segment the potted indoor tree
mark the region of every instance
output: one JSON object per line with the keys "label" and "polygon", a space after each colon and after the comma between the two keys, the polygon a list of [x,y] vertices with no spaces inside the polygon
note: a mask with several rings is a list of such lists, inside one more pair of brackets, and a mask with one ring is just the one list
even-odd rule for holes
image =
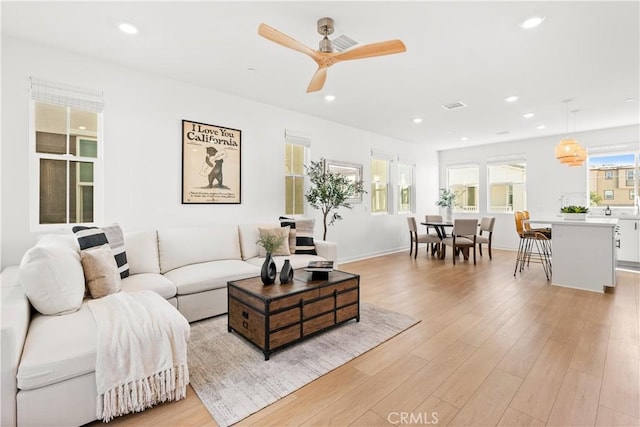
{"label": "potted indoor tree", "polygon": [[326,169],[324,158],[319,161],[315,162],[311,160],[310,165],[305,165],[305,169],[310,182],[310,186],[305,195],[307,202],[315,209],[320,209],[323,215],[323,240],[326,240],[327,228],[343,218],[338,211],[339,208],[353,209],[348,200],[359,196],[366,192],[363,186],[363,181],[352,181],[343,175]]}
{"label": "potted indoor tree", "polygon": [[440,188],[440,194],[439,198],[436,202],[436,205],[440,206],[445,208],[446,214],[446,221],[449,222],[452,220],[452,208],[456,197],[455,193],[452,192],[445,188]]}

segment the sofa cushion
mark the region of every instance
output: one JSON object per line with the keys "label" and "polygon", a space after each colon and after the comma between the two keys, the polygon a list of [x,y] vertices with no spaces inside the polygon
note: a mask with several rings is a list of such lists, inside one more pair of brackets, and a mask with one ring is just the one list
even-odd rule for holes
{"label": "sofa cushion", "polygon": [[217,225],[219,226],[166,229],[158,230],[158,242],[161,273],[165,273],[174,269],[192,264],[221,260],[240,260],[241,256],[237,225]]}
{"label": "sofa cushion", "polygon": [[114,224],[99,228],[95,227],[75,226],[71,229],[76,234],[81,251],[91,248],[107,244],[111,247],[121,278],[129,276],[129,269],[125,247],[123,232],[118,224]]}
{"label": "sofa cushion", "polygon": [[139,274],[133,274],[122,280],[122,291],[127,292],[134,292],[144,290],[153,290],[166,299],[170,299],[176,295],[176,286],[169,279],[158,273],[141,273]]}
{"label": "sofa cushion", "polygon": [[258,276],[260,275],[260,268],[240,260],[222,260],[188,265],[168,272],[164,275],[176,285],[178,295],[190,294],[225,287],[227,286],[227,281]]}
{"label": "sofa cushion", "polygon": [[66,246],[75,251],[79,252],[80,250],[77,238],[76,238],[75,234],[69,232],[64,234],[46,234],[40,237],[36,245],[39,246]]}
{"label": "sofa cushion", "polygon": [[314,232],[315,219],[311,218],[304,218],[296,219],[292,218],[280,217],[280,223],[283,228],[289,226],[293,231],[295,228],[295,237],[296,241],[295,246],[295,254],[303,254],[316,255],[316,253],[313,236]]}
{"label": "sofa cushion", "polygon": [[[289,236],[289,227],[279,227],[258,227],[259,235],[261,239],[263,235],[270,235],[278,239],[282,239],[281,245],[275,250],[272,253],[273,256],[284,255],[290,255],[289,242],[288,238]],[[263,246],[259,245],[259,257],[266,257],[266,251]]]}
{"label": "sofa cushion", "polygon": [[121,291],[121,279],[116,262],[113,256],[112,250],[108,244],[102,246],[85,250],[81,252],[81,262],[83,267],[86,284],[93,299],[94,298],[100,298]]}
{"label": "sofa cushion", "polygon": [[156,230],[142,231],[125,233],[124,238],[129,266],[129,270],[131,275],[142,273],[160,273],[160,266],[158,252],[158,239]]}
{"label": "sofa cushion", "polygon": [[276,223],[269,224],[265,223],[266,224],[240,224],[238,227],[240,244],[242,253],[242,259],[244,260],[259,256],[260,250],[260,246],[258,246],[256,242],[259,237],[259,233],[258,228],[262,227],[267,228],[280,226]]}
{"label": "sofa cushion", "polygon": [[67,246],[44,246],[36,245],[28,250],[23,257],[20,266],[20,281],[27,296],[32,305],[41,313],[47,315],[57,315],[76,311],[81,305],[85,290],[85,280],[79,254]]}
{"label": "sofa cushion", "polygon": [[92,315],[85,302],[78,311],[62,316],[44,316],[36,314],[31,321],[17,375],[17,384],[19,389],[25,390],[37,388],[95,371],[97,342],[97,329]]}

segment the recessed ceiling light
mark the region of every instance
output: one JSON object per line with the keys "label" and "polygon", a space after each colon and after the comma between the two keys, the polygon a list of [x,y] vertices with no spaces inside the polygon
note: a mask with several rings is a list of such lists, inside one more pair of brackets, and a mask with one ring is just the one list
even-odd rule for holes
{"label": "recessed ceiling light", "polygon": [[526,29],[531,29],[539,26],[545,19],[544,17],[537,16],[533,16],[529,18],[528,18],[520,24],[520,27]]}
{"label": "recessed ceiling light", "polygon": [[329,101],[333,101],[337,98],[333,95],[326,95],[324,98],[325,100],[331,102]]}
{"label": "recessed ceiling light", "polygon": [[468,137],[461,137],[460,140],[463,141],[467,141],[468,139]]}
{"label": "recessed ceiling light", "polygon": [[119,29],[123,32],[127,34],[136,34],[138,31],[138,29],[134,26],[132,24],[126,23],[122,23],[119,25]]}
{"label": "recessed ceiling light", "polygon": [[523,116],[525,118],[530,118],[534,117],[535,114],[530,112],[528,113],[524,113]]}
{"label": "recessed ceiling light", "polygon": [[520,98],[517,96],[513,95],[505,98],[505,101],[511,103],[516,101]]}
{"label": "recessed ceiling light", "polygon": [[545,129],[546,127],[546,125],[542,124],[540,126],[539,124],[536,128],[540,130]]}
{"label": "recessed ceiling light", "polygon": [[424,120],[421,118],[417,117],[413,119],[413,122],[416,123],[420,123]]}

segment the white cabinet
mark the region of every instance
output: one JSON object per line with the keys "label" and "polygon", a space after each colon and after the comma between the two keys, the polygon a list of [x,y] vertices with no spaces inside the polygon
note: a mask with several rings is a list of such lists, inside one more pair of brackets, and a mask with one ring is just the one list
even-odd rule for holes
{"label": "white cabinet", "polygon": [[628,264],[629,265],[640,265],[640,220],[636,219],[626,219],[620,218],[618,224],[619,238],[618,261],[620,265]]}

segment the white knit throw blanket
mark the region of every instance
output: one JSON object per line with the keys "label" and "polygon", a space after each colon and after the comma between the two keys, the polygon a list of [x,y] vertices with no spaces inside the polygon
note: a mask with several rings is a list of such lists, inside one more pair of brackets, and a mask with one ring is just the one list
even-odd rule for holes
{"label": "white knit throw blanket", "polygon": [[117,416],[133,412],[138,412],[164,401],[179,400],[185,397],[189,378],[187,362],[187,347],[190,331],[189,323],[175,308],[162,297],[153,291],[121,292],[87,302],[98,328],[98,342],[96,368],[97,398],[97,418],[107,422]]}

